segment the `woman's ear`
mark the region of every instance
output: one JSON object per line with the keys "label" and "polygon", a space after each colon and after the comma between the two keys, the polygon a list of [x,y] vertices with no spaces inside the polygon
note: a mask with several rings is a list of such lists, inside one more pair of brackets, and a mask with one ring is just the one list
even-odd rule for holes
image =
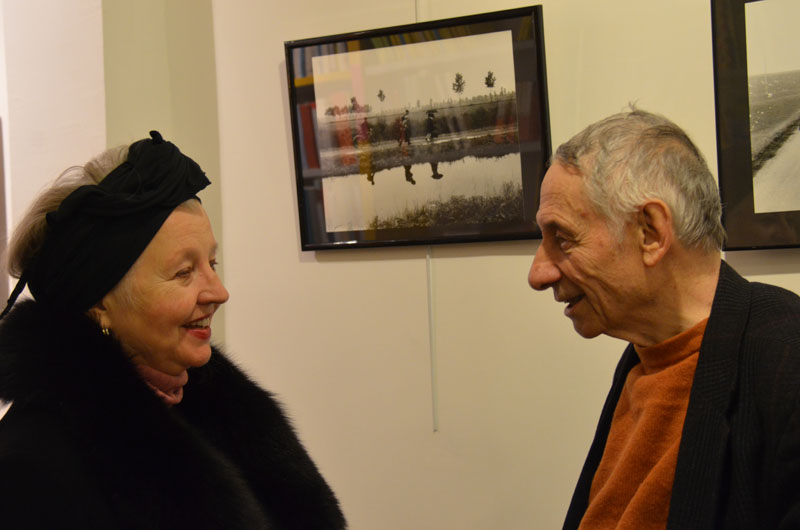
{"label": "woman's ear", "polygon": [[87,315],[93,320],[102,328],[109,328],[110,324],[107,311],[104,303],[104,299],[102,299],[98,302],[87,311]]}
{"label": "woman's ear", "polygon": [[641,207],[638,217],[640,236],[640,248],[642,252],[644,262],[646,266],[653,266],[660,262],[673,243],[675,237],[671,211],[663,201],[654,199],[647,202]]}

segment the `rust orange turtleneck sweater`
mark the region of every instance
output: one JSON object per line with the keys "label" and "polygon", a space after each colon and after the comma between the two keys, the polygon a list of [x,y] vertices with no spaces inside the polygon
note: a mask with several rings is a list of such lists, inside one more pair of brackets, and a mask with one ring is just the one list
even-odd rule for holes
{"label": "rust orange turtleneck sweater", "polygon": [[700,347],[707,319],[691,328],[657,345],[645,348],[635,347],[641,362],[630,371],[614,413],[605,449],[591,486],[589,504],[579,529],[620,529],[665,528],[682,430]]}

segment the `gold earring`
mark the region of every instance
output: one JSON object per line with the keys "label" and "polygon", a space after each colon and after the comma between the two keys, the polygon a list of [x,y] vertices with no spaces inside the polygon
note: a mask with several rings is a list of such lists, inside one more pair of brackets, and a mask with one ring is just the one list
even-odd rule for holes
{"label": "gold earring", "polygon": [[104,326],[101,330],[102,334],[105,336],[110,336],[110,332],[109,328],[105,327]]}

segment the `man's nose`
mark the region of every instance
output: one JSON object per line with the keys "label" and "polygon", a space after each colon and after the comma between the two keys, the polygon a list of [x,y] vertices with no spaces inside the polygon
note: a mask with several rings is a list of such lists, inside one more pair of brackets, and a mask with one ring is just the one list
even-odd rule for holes
{"label": "man's nose", "polygon": [[560,279],[561,275],[559,270],[552,261],[545,241],[542,241],[538,248],[529,272],[528,281],[530,285],[533,289],[541,291],[550,287]]}

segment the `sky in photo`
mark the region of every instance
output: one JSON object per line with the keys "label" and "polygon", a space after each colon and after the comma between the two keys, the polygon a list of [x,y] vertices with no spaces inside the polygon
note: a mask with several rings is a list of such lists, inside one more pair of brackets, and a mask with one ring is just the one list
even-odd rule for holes
{"label": "sky in photo", "polygon": [[[515,84],[512,43],[511,30],[477,35],[314,57],[312,61],[316,107],[318,120],[325,120],[325,108],[349,105],[351,97],[356,97],[360,105],[370,104],[373,113],[423,106],[451,99],[467,98],[491,93],[484,83],[488,72],[492,71],[496,79],[493,92],[498,93],[502,88],[509,92],[514,90]],[[464,90],[459,96],[452,88],[456,73],[461,73],[465,81]],[[382,103],[377,95],[381,89],[386,96]]]}
{"label": "sky in photo", "polygon": [[800,21],[800,0],[763,0],[745,3],[748,76],[796,70],[800,69],[800,47],[798,25]]}

